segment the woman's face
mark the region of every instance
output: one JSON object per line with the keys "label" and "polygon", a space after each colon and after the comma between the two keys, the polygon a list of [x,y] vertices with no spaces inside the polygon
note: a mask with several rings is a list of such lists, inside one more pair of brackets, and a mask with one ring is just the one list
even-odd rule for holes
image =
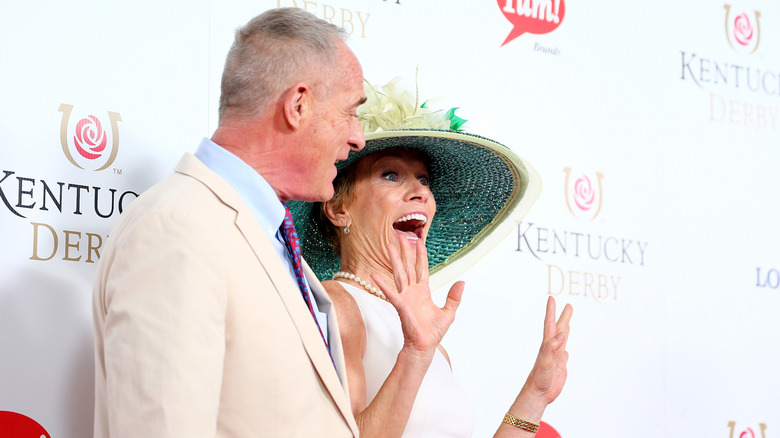
{"label": "woman's face", "polygon": [[357,247],[373,249],[376,253],[385,254],[388,242],[398,246],[398,239],[406,239],[412,246],[426,237],[436,210],[436,204],[430,189],[428,172],[425,164],[419,154],[409,151],[396,151],[385,153],[377,159],[362,159],[357,165],[352,199],[344,207],[347,212],[351,230],[349,239],[361,239],[356,241]]}

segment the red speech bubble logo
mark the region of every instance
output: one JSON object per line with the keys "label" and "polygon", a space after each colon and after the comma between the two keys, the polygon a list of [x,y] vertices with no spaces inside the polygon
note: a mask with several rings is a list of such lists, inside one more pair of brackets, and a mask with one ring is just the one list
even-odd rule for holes
{"label": "red speech bubble logo", "polygon": [[562,438],[560,434],[550,425],[542,421],[540,424],[540,428],[534,438]]}
{"label": "red speech bubble logo", "polygon": [[564,0],[497,0],[497,4],[508,21],[512,22],[513,28],[501,46],[506,44],[516,38],[525,33],[538,34],[543,34],[551,32],[557,28],[562,23],[565,12],[565,4]]}
{"label": "red speech bubble logo", "polygon": [[34,420],[24,415],[15,412],[7,411],[0,411],[0,437],[28,438],[50,438],[49,433],[39,424]]}

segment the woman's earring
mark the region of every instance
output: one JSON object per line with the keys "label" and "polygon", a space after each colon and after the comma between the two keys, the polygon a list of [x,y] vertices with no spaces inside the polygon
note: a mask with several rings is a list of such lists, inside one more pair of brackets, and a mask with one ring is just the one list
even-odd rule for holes
{"label": "woman's earring", "polygon": [[350,230],[350,229],[346,224],[343,228],[343,232],[345,235],[349,234]]}

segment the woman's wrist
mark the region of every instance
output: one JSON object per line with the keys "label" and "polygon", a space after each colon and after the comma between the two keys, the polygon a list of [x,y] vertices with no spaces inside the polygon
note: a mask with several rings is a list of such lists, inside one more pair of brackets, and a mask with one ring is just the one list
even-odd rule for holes
{"label": "woman's wrist", "polygon": [[518,418],[509,413],[506,413],[501,423],[512,426],[522,431],[528,432],[534,434],[538,431],[540,427],[540,423],[536,423],[530,422],[520,418]]}
{"label": "woman's wrist", "polygon": [[412,364],[424,366],[426,370],[432,361],[437,346],[432,348],[420,349],[410,344],[404,344],[398,356],[399,361],[405,360]]}
{"label": "woman's wrist", "polygon": [[545,400],[526,386],[524,386],[507,412],[497,430],[495,437],[530,437],[534,436],[541,422],[542,417],[547,405]]}
{"label": "woman's wrist", "polygon": [[528,386],[524,386],[507,412],[514,416],[530,422],[538,424],[541,420],[548,403],[546,399],[535,391],[531,390]]}

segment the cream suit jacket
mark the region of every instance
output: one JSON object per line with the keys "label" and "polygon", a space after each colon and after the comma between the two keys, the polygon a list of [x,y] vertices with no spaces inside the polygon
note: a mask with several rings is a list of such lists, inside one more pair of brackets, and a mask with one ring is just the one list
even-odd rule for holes
{"label": "cream suit jacket", "polygon": [[320,309],[328,314],[331,348],[338,374],[299,290],[249,208],[225,181],[189,153],[176,166],[175,173],[140,196],[122,213],[109,238],[101,258],[93,292],[93,311],[96,347],[96,376],[95,437],[188,437],[358,437],[358,430],[350,408],[342,347],[335,312],[325,291],[307,265],[304,270]]}

